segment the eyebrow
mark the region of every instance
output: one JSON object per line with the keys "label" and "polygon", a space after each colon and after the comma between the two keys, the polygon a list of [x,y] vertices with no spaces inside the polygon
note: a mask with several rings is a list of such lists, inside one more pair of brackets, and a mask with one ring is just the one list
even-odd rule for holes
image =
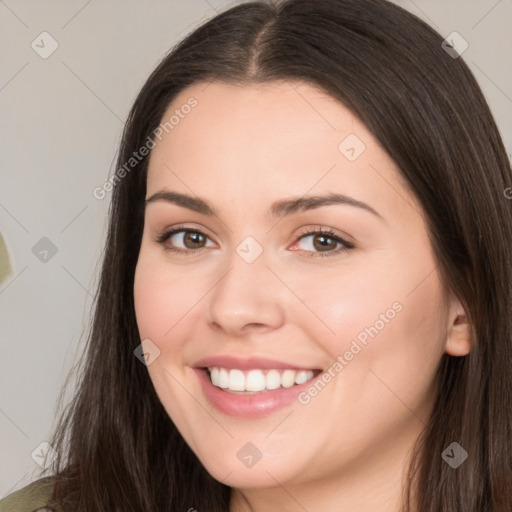
{"label": "eyebrow", "polygon": [[[335,193],[330,193],[325,195],[318,195],[295,197],[274,202],[270,207],[269,212],[272,217],[284,217],[296,213],[302,212],[323,206],[338,204],[346,205],[356,207],[371,213],[385,222],[385,220],[374,208],[363,202],[346,195]],[[218,216],[219,212],[204,199],[173,191],[163,190],[155,193],[145,200],[145,205],[160,201],[168,202],[194,211],[201,214],[209,216]]]}

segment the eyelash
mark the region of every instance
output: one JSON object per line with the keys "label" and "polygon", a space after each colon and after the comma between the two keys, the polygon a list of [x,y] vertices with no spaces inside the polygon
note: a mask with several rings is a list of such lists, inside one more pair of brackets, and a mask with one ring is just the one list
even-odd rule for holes
{"label": "eyelash", "polygon": [[[341,253],[347,252],[355,247],[354,245],[328,229],[323,229],[320,228],[308,231],[298,236],[297,241],[298,241],[308,236],[318,234],[326,235],[331,238],[336,242],[341,243],[344,247],[330,251],[323,252],[311,251],[304,251],[307,253],[307,257],[329,257],[337,255]],[[170,230],[165,231],[153,240],[163,246],[164,250],[176,253],[185,254],[199,251],[205,248],[193,249],[183,249],[169,246],[165,242],[176,233],[185,232],[197,233],[207,238],[210,238],[199,229],[191,229],[190,227],[182,226],[178,226]]]}

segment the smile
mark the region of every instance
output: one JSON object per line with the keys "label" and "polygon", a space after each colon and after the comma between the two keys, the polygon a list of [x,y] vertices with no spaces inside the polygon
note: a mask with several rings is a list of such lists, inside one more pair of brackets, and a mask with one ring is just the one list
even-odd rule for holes
{"label": "smile", "polygon": [[321,372],[321,370],[270,369],[255,369],[249,370],[233,369],[229,369],[217,367],[207,367],[207,373],[211,382],[215,386],[228,392],[241,393],[245,394],[272,391],[281,388],[288,388],[308,382]]}

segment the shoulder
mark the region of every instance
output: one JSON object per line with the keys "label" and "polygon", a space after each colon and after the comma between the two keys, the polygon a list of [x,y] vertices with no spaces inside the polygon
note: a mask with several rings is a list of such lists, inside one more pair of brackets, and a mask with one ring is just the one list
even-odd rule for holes
{"label": "shoulder", "polygon": [[50,501],[53,490],[54,481],[54,477],[43,477],[8,495],[0,500],[0,512],[45,512],[47,511],[52,512],[55,509],[47,508]]}

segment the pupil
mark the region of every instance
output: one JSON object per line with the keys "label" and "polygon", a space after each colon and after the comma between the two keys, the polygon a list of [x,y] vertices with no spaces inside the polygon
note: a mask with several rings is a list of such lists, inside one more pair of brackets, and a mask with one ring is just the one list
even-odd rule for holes
{"label": "pupil", "polygon": [[191,232],[187,232],[185,238],[185,244],[186,242],[191,240],[192,242],[197,244],[199,240],[198,239],[202,238],[202,235],[198,233]]}
{"label": "pupil", "polygon": [[329,248],[329,243],[324,243],[327,241],[331,241],[331,245],[332,245],[333,239],[327,236],[323,235],[318,235],[316,238],[316,240],[320,240],[324,241],[317,245],[316,241],[315,244],[315,248],[321,248],[325,249],[326,247]]}

